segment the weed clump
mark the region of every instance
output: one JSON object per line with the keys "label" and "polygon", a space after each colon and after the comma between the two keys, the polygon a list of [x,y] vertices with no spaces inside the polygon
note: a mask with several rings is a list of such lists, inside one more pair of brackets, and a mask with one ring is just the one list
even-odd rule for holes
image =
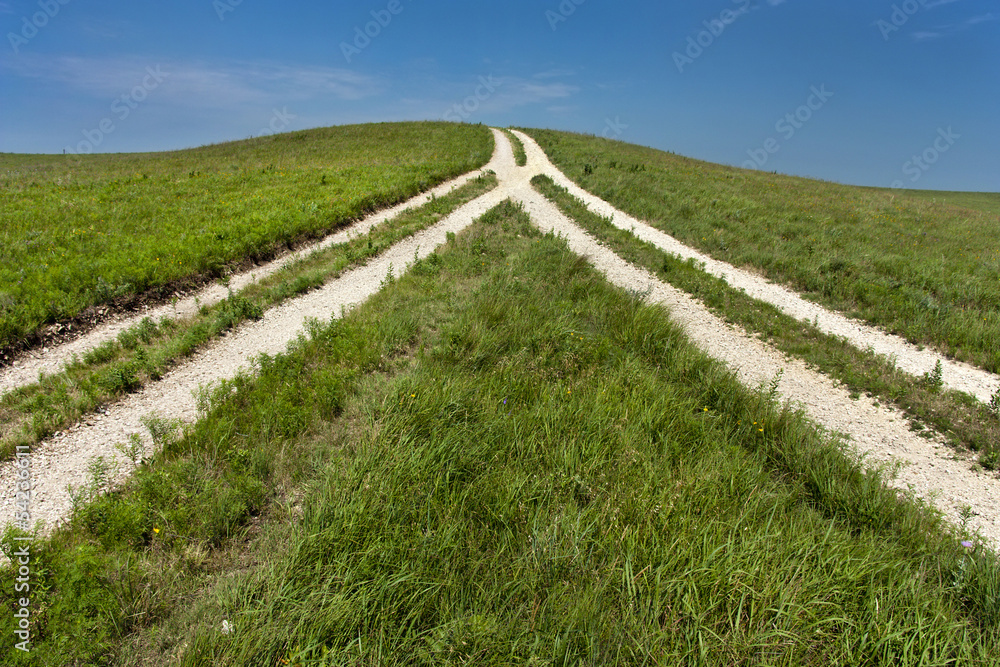
{"label": "weed clump", "polygon": [[941,360],[937,360],[934,369],[924,374],[923,379],[924,382],[927,387],[934,391],[940,391],[943,386],[943,372]]}

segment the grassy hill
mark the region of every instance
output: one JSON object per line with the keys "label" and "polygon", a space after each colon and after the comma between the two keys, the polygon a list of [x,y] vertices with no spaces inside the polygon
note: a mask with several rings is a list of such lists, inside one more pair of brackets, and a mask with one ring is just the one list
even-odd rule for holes
{"label": "grassy hill", "polygon": [[717,259],[758,272],[829,307],[866,320],[913,341],[997,373],[1000,369],[1000,218],[989,205],[978,211],[939,200],[995,204],[1000,196],[930,193],[918,198],[899,191],[856,187],[715,165],[652,149],[599,138],[545,130],[524,130],[538,142],[556,166],[585,189]]}
{"label": "grassy hill", "polygon": [[388,123],[315,129],[166,153],[75,156],[0,154],[0,321],[0,351],[35,341],[40,327],[53,322],[70,320],[90,306],[126,302],[151,292],[169,296],[177,286],[188,286],[222,275],[228,266],[269,258],[278,250],[324,234],[372,210],[400,201],[450,178],[483,165],[492,154],[492,137],[486,128],[445,123]]}
{"label": "grassy hill", "polygon": [[338,243],[284,264],[280,270],[267,277],[261,276],[241,289],[234,289],[230,282],[228,296],[215,304],[202,303],[195,314],[187,316],[165,315],[156,320],[147,316],[138,323],[65,364],[64,368],[0,396],[0,461],[10,458],[19,446],[32,447],[55,432],[69,427],[99,406],[111,403],[161,377],[187,357],[192,356],[213,340],[248,321],[261,318],[267,310],[317,287],[379,254],[397,242],[430,226],[462,205],[496,186],[497,178],[490,174],[481,174],[462,186],[419,207],[412,208],[345,243]]}
{"label": "grassy hill", "polygon": [[[962,547],[931,512],[882,487],[877,473],[862,473],[830,440],[762,391],[750,390],[688,343],[664,313],[609,285],[556,238],[541,235],[515,206],[502,206],[342,321],[316,327],[309,342],[218,391],[206,418],[183,438],[164,436],[164,452],[138,469],[128,488],[95,501],[51,542],[34,545],[43,596],[34,664],[88,663],[210,665],[355,664],[990,664],[1000,635],[1000,582],[995,555]],[[25,664],[19,654],[8,653],[7,664]]]}
{"label": "grassy hill", "polygon": [[992,192],[960,192],[925,190],[913,190],[905,189],[900,191],[890,190],[890,192],[899,192],[907,197],[928,200],[934,203],[940,203],[952,206],[976,210],[1000,216],[1000,193]]}
{"label": "grassy hill", "polygon": [[[118,664],[123,665],[468,665],[1000,665],[1000,562],[981,545],[962,546],[962,531],[948,526],[930,508],[884,486],[880,472],[862,469],[834,439],[776,400],[769,388],[749,389],[690,343],[664,310],[612,286],[559,239],[539,232],[520,208],[505,202],[342,319],[317,324],[287,354],[262,359],[260,373],[223,384],[206,401],[203,419],[183,432],[165,421],[149,423],[163,451],[140,463],[125,487],[82,504],[71,522],[49,538],[32,541],[32,654],[13,648],[16,618],[0,614],[0,662],[12,665]],[[630,201],[648,201],[658,187],[641,183],[644,162],[633,161],[620,184]],[[591,139],[551,134],[561,160]],[[720,200],[737,200],[724,173],[707,172]],[[681,160],[652,154],[645,172],[671,178],[655,160]],[[16,594],[11,584],[0,588],[0,604],[14,610]],[[588,162],[570,177],[594,176],[604,169]],[[10,531],[0,541],[8,555],[17,548]],[[433,201],[412,215],[439,217]],[[107,471],[95,465],[94,489]],[[15,580],[9,565],[0,577]]]}

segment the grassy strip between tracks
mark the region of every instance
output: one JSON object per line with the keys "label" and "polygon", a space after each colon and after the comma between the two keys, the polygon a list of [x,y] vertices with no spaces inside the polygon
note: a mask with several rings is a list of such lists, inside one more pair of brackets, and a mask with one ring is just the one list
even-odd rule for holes
{"label": "grassy strip between tracks", "polygon": [[[662,310],[613,287],[553,235],[541,235],[521,209],[508,203],[497,208],[343,319],[318,325],[287,354],[262,360],[259,375],[236,379],[217,390],[202,420],[179,437],[161,429],[162,453],[138,467],[126,487],[85,505],[66,528],[29,546],[32,654],[13,649],[16,618],[0,616],[3,664],[236,665],[519,665],[972,665],[995,664],[1000,636],[1000,573],[996,556],[977,545],[964,548],[933,512],[886,489],[877,473],[863,471],[796,413],[777,404],[767,389],[751,390],[692,345]],[[13,586],[2,587],[0,603],[15,609]]]}
{"label": "grassy strip between tracks", "polygon": [[[653,149],[600,138],[546,130],[524,130],[538,142],[555,165],[585,190],[718,260],[754,270],[830,308],[865,320],[920,345],[926,345],[995,373],[1000,372],[1000,223],[997,213],[909,197],[899,191],[855,187],[706,163]],[[957,193],[938,193],[949,201],[976,202]]]}
{"label": "grassy strip between tracks", "polygon": [[158,379],[181,360],[191,355],[207,342],[246,321],[260,318],[265,310],[339,276],[341,272],[366,261],[402,239],[429,227],[465,203],[496,187],[497,177],[489,172],[444,196],[407,211],[373,228],[368,234],[314,253],[247,287],[217,304],[203,308],[196,316],[180,320],[164,319],[158,323],[148,319],[68,364],[64,371],[45,376],[37,383],[19,388],[0,397],[0,459],[9,458],[19,445],[33,445],[57,431],[74,423],[84,415]]}
{"label": "grassy strip between tracks", "polygon": [[371,211],[399,202],[453,177],[485,165],[493,151],[493,138],[487,127],[449,123],[422,122],[373,124],[320,128],[178,151],[146,154],[58,155],[0,155],[0,209],[4,214],[0,233],[0,352],[35,343],[45,325],[84,316],[89,307],[110,303],[125,304],[150,294],[169,297],[179,285],[199,284],[225,274],[231,267],[269,259],[282,249],[319,237]]}
{"label": "grassy strip between tracks", "polygon": [[979,465],[990,470],[1000,469],[1000,413],[967,394],[942,388],[932,371],[920,379],[900,370],[885,357],[857,348],[842,338],[824,333],[816,327],[787,316],[775,306],[753,298],[727,284],[725,280],[709,275],[692,260],[683,260],[614,226],[607,220],[589,210],[584,204],[546,176],[536,176],[531,183],[578,224],[625,259],[652,272],[665,281],[695,296],[720,317],[760,337],[783,352],[802,359],[822,372],[842,382],[854,392],[867,394],[901,408],[912,420],[912,429],[930,434],[928,427],[945,436],[958,451],[977,451]]}
{"label": "grassy strip between tracks", "polygon": [[506,136],[511,143],[516,165],[519,166],[526,166],[527,162],[527,156],[523,144],[519,138],[509,130],[504,130]]}

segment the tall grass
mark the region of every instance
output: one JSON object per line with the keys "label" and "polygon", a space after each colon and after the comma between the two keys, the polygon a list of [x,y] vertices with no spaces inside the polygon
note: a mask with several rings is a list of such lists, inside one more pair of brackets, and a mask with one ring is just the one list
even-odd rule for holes
{"label": "tall grass", "polygon": [[868,321],[919,344],[930,346],[993,372],[1000,371],[1000,245],[997,214],[909,197],[898,191],[861,188],[714,165],[647,148],[599,138],[545,130],[524,130],[539,143],[553,162],[584,189],[717,259],[757,271],[828,306]]}
{"label": "tall grass", "polygon": [[343,320],[317,326],[290,354],[264,360],[258,377],[240,379],[216,391],[205,419],[139,473],[127,490],[96,501],[51,542],[35,544],[47,609],[35,658],[41,664],[115,661],[121,664],[584,664],[953,665],[997,662],[1000,583],[995,555],[963,549],[933,513],[885,488],[878,474],[862,470],[796,412],[775,403],[769,389],[745,390],[730,372],[698,351],[663,312],[610,285],[555,237],[540,235],[522,211],[509,203],[501,206]]}

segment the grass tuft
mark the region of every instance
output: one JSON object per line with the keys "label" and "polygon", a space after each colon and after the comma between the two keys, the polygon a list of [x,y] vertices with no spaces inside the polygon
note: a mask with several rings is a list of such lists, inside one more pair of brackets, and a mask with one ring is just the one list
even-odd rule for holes
{"label": "grass tuft", "polygon": [[526,166],[527,162],[527,158],[523,144],[519,138],[509,130],[504,130],[505,134],[510,142],[512,147],[516,166]]}

